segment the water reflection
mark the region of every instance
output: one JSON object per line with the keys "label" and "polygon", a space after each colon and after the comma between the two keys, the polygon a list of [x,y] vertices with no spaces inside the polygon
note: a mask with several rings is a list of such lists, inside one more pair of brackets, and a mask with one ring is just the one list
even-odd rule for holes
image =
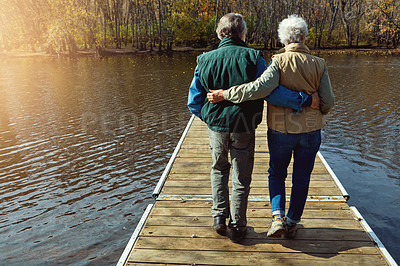
{"label": "water reflection", "polygon": [[400,79],[398,68],[400,61],[398,57],[390,58],[371,56],[339,56],[328,58],[329,69],[335,91],[337,102],[334,113],[329,117],[330,125],[327,129],[329,137],[328,145],[351,148],[351,151],[360,155],[359,164],[374,167],[375,162],[380,161],[387,170],[387,176],[399,179],[400,161],[399,145],[400,135],[399,105],[400,101]]}
{"label": "water reflection", "polygon": [[117,261],[129,237],[151,197],[151,193],[189,117],[185,107],[186,89],[182,92],[182,84],[190,84],[191,77],[186,72],[193,68],[194,60],[171,60],[167,58],[122,58],[116,57],[99,61],[91,58],[82,58],[77,60],[63,59],[7,59],[0,63],[0,91],[2,95],[0,134],[0,156],[1,170],[0,195],[1,199],[0,230],[1,239],[7,239],[0,244],[2,252],[0,260],[11,263],[26,262],[37,264],[52,262],[73,263],[94,261],[109,264]]}

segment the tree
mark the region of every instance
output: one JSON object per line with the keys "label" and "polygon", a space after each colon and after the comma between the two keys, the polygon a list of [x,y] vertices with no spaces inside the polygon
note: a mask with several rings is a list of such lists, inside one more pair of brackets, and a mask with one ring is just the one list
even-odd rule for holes
{"label": "tree", "polygon": [[375,19],[371,21],[373,25],[377,30],[379,39],[383,39],[386,44],[387,49],[391,44],[394,48],[398,47],[399,43],[400,33],[400,5],[399,1],[391,0],[382,0],[384,1],[379,1],[373,5],[371,14]]}
{"label": "tree", "polygon": [[363,3],[366,2],[363,0],[340,0],[340,11],[341,19],[343,27],[346,37],[347,44],[349,47],[353,46],[354,34],[354,29],[356,26],[357,32],[357,39],[358,37],[359,27],[359,23],[361,18],[364,13],[364,7]]}

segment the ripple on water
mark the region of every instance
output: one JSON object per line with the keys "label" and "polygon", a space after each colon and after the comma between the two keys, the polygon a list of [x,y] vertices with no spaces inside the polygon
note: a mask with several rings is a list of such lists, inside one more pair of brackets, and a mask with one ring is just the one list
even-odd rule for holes
{"label": "ripple on water", "polygon": [[[7,80],[0,85],[0,91],[4,95],[5,111],[0,113],[0,160],[2,170],[0,174],[0,194],[1,198],[0,231],[1,238],[8,240],[0,245],[2,250],[1,261],[37,264],[59,261],[66,263],[96,261],[108,264],[116,262],[124,247],[124,241],[128,239],[151,197],[151,193],[164,168],[189,116],[185,107],[186,93],[173,88],[182,85],[182,80],[175,80],[176,67],[185,69],[189,66],[170,61],[164,62],[165,68],[152,70],[149,75],[148,69],[126,65],[126,58],[113,58],[105,61],[85,60],[36,61],[31,59],[19,59],[12,63],[20,66],[12,69],[0,64],[0,80]],[[130,59],[141,65],[143,60],[151,67],[160,58],[149,59]],[[35,254],[34,258],[22,255],[27,248]],[[191,77],[187,76],[185,81],[189,84]]]}

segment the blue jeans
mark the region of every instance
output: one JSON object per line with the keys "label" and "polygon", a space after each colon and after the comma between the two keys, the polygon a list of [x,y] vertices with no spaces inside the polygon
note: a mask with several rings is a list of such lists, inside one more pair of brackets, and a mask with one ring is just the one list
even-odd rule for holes
{"label": "blue jeans", "polygon": [[289,208],[287,215],[287,220],[293,223],[299,223],[301,218],[307,198],[311,172],[313,170],[315,158],[321,143],[321,130],[306,133],[296,134],[282,133],[268,128],[268,144],[270,156],[269,181],[269,187],[272,215],[280,214],[285,216],[285,181],[287,174],[287,169],[293,154],[294,158],[292,181],[292,185]]}

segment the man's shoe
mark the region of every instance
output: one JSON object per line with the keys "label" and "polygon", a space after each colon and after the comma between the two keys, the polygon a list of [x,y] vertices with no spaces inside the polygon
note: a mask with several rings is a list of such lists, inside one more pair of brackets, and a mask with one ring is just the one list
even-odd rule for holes
{"label": "man's shoe", "polygon": [[291,239],[295,238],[297,231],[298,227],[297,222],[296,224],[289,226],[290,225],[286,225],[286,233],[284,235],[285,238]]}
{"label": "man's shoe", "polygon": [[215,230],[218,234],[223,235],[227,234],[226,233],[226,218],[222,216],[216,216],[215,218],[214,216],[214,221],[213,230]]}
{"label": "man's shoe", "polygon": [[247,232],[247,227],[232,227],[231,230],[231,241],[235,243],[238,243],[242,241]]}
{"label": "man's shoe", "polygon": [[270,228],[268,229],[267,236],[273,238],[281,238],[281,236],[285,234],[286,230],[283,222],[283,218],[276,218],[271,221]]}

